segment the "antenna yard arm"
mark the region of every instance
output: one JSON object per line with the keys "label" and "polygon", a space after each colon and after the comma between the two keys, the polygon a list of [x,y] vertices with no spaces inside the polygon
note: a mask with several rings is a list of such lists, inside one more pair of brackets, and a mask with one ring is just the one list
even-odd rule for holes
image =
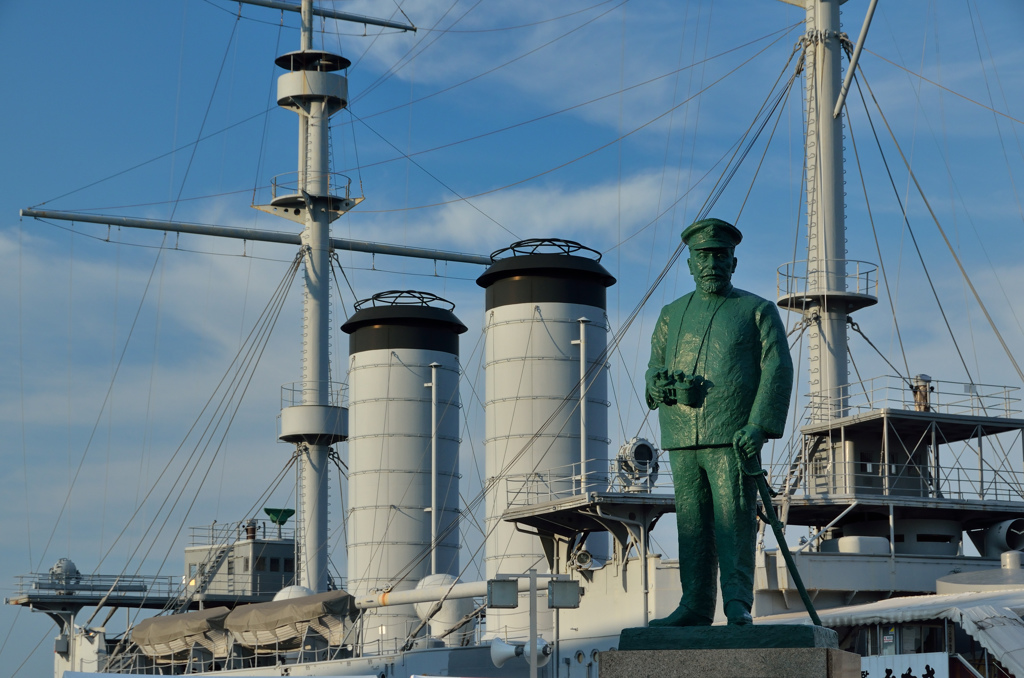
{"label": "antenna yard arm", "polygon": [[[296,234],[263,230],[125,217],[120,217],[71,212],[25,208],[19,211],[22,217],[91,223],[112,226],[204,235],[261,242],[301,245],[300,235]],[[489,256],[387,244],[331,237],[330,244],[334,251],[351,251],[474,264],[489,266],[492,262]]]}
{"label": "antenna yard arm", "polygon": [[[414,25],[367,17],[320,7],[314,7],[312,11],[314,15],[332,19],[352,22],[416,32],[417,28]],[[288,11],[301,12],[301,5],[279,0],[237,0],[241,3]]]}

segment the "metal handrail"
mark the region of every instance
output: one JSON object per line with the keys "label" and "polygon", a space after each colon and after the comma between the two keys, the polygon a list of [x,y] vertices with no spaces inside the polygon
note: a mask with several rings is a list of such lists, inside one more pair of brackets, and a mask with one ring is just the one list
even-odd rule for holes
{"label": "metal handrail", "polygon": [[827,259],[829,260],[809,262],[802,260],[787,263],[777,269],[777,289],[779,297],[807,294],[840,293],[849,292],[878,298],[878,282],[877,265],[867,261],[844,259]]}
{"label": "metal handrail", "polygon": [[281,408],[304,405],[307,401],[306,394],[313,394],[312,400],[316,400],[316,396],[321,391],[326,391],[328,395],[328,406],[346,406],[348,385],[342,382],[328,381],[316,382],[311,386],[307,386],[306,382],[299,382],[284,383],[281,387]]}
{"label": "metal handrail", "polygon": [[1015,395],[1020,389],[1012,386],[935,380],[923,382],[924,391],[917,390],[923,386],[901,376],[883,375],[842,386],[838,391],[844,395],[834,397],[824,394],[808,394],[809,404],[812,414],[842,411],[850,415],[883,409],[899,409],[913,411],[925,411],[947,414],[1011,418],[1021,413],[1019,406],[1021,399]]}
{"label": "metal handrail", "polygon": [[[300,193],[300,175],[305,174],[307,184],[314,178],[320,176],[319,173],[308,171],[303,173],[294,171],[279,174],[273,177],[271,184],[271,191],[272,199],[276,199],[279,194],[284,195],[296,195]],[[344,184],[344,198],[350,198],[352,179],[346,175],[334,172],[327,172],[322,175],[327,177],[328,190],[327,194],[332,196],[337,195],[332,191],[332,187],[337,187]],[[338,181],[339,177],[345,181]]]}

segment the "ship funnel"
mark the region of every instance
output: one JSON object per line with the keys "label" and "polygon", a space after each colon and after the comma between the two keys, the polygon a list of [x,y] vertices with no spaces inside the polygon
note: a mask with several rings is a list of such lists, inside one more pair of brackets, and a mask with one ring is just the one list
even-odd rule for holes
{"label": "ship funnel", "polygon": [[[534,567],[546,572],[547,555],[537,537],[518,531],[517,526],[501,519],[507,508],[532,502],[556,501],[607,488],[609,465],[607,426],[608,412],[606,358],[608,323],[606,312],[606,290],[617,281],[600,263],[600,254],[576,242],[556,239],[537,239],[518,242],[491,255],[493,263],[476,282],[486,290],[485,342],[486,408],[485,462],[488,485],[486,497],[486,578],[495,579],[500,573],[524,572]],[[518,609],[488,611],[487,632],[513,638],[529,636],[528,593],[521,593]],[[553,619],[542,596],[537,601],[539,633],[553,632]],[[608,538],[603,544],[595,537],[590,541],[595,557],[603,557]]]}
{"label": "ship funnel", "polygon": [[[454,305],[430,293],[404,290],[383,292],[355,304],[356,311],[341,328],[349,335],[349,439],[348,590],[358,597],[377,591],[398,591],[416,588],[419,581],[431,574],[458,574],[459,518],[458,456],[460,421],[458,338],[467,329],[453,313]],[[382,608],[367,613],[364,642],[405,640],[408,629],[419,623],[412,604]]]}

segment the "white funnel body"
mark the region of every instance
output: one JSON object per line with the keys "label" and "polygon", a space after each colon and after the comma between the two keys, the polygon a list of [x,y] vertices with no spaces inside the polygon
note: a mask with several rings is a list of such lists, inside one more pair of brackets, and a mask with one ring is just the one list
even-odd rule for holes
{"label": "white funnel body", "polygon": [[[342,327],[350,336],[349,406],[350,434],[349,442],[348,591],[357,596],[377,591],[414,589],[424,577],[436,573],[458,575],[458,494],[459,396],[458,334],[466,329],[450,311],[436,307],[391,305],[362,308]],[[364,643],[380,643],[381,652],[399,648],[419,622],[413,604],[368,610],[363,633]]]}
{"label": "white funnel body", "polygon": [[[605,350],[607,343],[606,288],[616,281],[593,259],[563,254],[532,253],[499,260],[476,282],[487,289],[485,328],[486,426],[485,452],[488,489],[486,496],[486,578],[536,569],[542,573],[550,570],[541,543],[535,536],[517,531],[515,525],[501,520],[508,506],[548,501],[607,488],[608,460],[607,416],[608,408]],[[529,593],[521,593],[518,609],[489,609],[486,634],[511,639],[528,637],[529,631]],[[581,330],[586,353],[585,448],[581,448],[580,366]],[[546,595],[538,595],[538,632],[550,636],[553,629],[552,613],[546,607]],[[590,545],[604,552],[603,541]]]}

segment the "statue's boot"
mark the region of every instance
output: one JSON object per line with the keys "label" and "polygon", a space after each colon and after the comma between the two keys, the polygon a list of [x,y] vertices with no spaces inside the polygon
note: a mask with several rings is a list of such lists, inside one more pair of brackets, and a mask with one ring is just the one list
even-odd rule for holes
{"label": "statue's boot", "polygon": [[725,604],[725,611],[729,625],[748,625],[752,624],[752,617],[750,613],[750,605],[742,601],[736,600],[732,600]]}
{"label": "statue's boot", "polygon": [[712,618],[692,611],[686,605],[681,603],[676,610],[666,617],[649,621],[649,627],[678,627],[701,626],[710,626],[712,622]]}

